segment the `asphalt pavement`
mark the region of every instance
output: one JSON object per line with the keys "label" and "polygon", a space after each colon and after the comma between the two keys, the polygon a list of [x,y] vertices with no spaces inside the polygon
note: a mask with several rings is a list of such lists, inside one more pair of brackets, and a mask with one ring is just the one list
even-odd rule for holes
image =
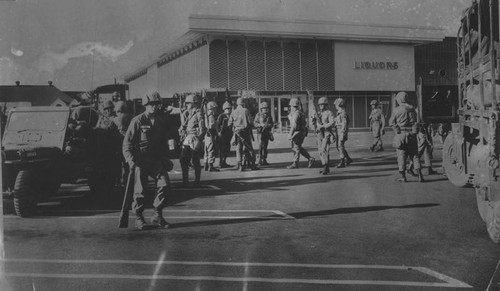
{"label": "asphalt pavement", "polygon": [[[174,169],[170,174],[172,185],[170,204],[163,213],[172,226],[168,229],[149,228],[142,231],[133,229],[133,215],[128,229],[117,229],[122,192],[118,190],[105,199],[87,204],[82,196],[89,188],[84,184],[63,186],[58,196],[39,205],[36,217],[26,219],[15,217],[7,200],[4,218],[6,276],[1,290],[431,290],[496,290],[500,277],[496,271],[500,256],[500,248],[491,242],[476,207],[474,190],[453,187],[443,175],[425,176],[426,182],[421,184],[412,176],[406,184],[395,181],[398,177],[395,153],[387,140],[385,151],[373,153],[366,148],[369,136],[354,134],[347,145],[354,162],[349,167],[341,169],[333,168],[331,175],[319,175],[320,166],[309,169],[302,158],[299,169],[285,169],[291,158],[291,150],[283,146],[273,145],[268,160],[271,164],[256,171],[241,172],[230,169],[202,173],[203,187],[195,189],[177,189],[181,176],[178,161],[174,160]],[[435,169],[440,170],[440,145],[436,140]],[[314,139],[306,140],[307,149],[315,156]],[[331,149],[332,165],[337,161],[337,151]],[[235,160],[232,156],[227,161],[234,165]],[[146,216],[153,212],[149,205]]]}

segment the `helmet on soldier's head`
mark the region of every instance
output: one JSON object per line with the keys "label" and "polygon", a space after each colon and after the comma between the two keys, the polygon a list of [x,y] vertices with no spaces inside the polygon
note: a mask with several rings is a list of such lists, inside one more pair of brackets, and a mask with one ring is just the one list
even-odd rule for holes
{"label": "helmet on soldier's head", "polygon": [[334,105],[336,106],[343,107],[345,106],[345,101],[341,98],[340,97],[338,98],[334,101]]}
{"label": "helmet on soldier's head", "polygon": [[110,109],[108,108],[113,108],[114,106],[113,102],[108,100],[109,101],[104,102],[102,108],[103,106],[103,110]]}
{"label": "helmet on soldier's head", "polygon": [[232,109],[232,107],[231,102],[230,104],[227,100],[223,105],[223,109],[225,110],[226,109]]}
{"label": "helmet on soldier's head", "polygon": [[298,107],[300,103],[299,99],[295,98],[292,98],[289,103],[289,106],[296,107]]}
{"label": "helmet on soldier's head", "polygon": [[319,105],[323,105],[321,104],[328,105],[328,101],[326,97],[321,97],[320,99],[319,97],[318,104]]}
{"label": "helmet on soldier's head", "polygon": [[370,105],[377,106],[379,105],[379,101],[377,100],[372,100],[370,103]]}
{"label": "helmet on soldier's head", "polygon": [[147,106],[145,105],[152,104],[160,104],[161,102],[160,96],[158,92],[155,91],[155,92],[145,94],[142,99],[142,105]]}
{"label": "helmet on soldier's head", "polygon": [[240,97],[241,98],[238,98],[236,102],[238,104],[236,105],[240,105],[244,104],[244,99]]}
{"label": "helmet on soldier's head", "polygon": [[207,103],[207,108],[209,109],[213,109],[217,108],[217,104],[213,101],[211,101]]}
{"label": "helmet on soldier's head", "polygon": [[188,94],[190,95],[187,95],[185,99],[185,103],[196,103],[198,102],[198,98],[197,95],[193,94]]}
{"label": "helmet on soldier's head", "polygon": [[259,105],[261,105],[261,109],[264,108],[268,108],[269,106],[267,102],[263,102]]}
{"label": "helmet on soldier's head", "polygon": [[116,108],[115,111],[119,113],[122,112],[120,113],[125,113],[129,110],[127,110],[127,106],[125,102],[121,101],[117,102],[116,101],[115,108]]}
{"label": "helmet on soldier's head", "polygon": [[407,103],[408,94],[405,92],[402,91],[398,93],[397,94],[395,98],[395,99],[399,104],[403,103]]}
{"label": "helmet on soldier's head", "polygon": [[113,100],[117,101],[120,100],[120,93],[116,91],[114,92],[113,92],[111,96]]}

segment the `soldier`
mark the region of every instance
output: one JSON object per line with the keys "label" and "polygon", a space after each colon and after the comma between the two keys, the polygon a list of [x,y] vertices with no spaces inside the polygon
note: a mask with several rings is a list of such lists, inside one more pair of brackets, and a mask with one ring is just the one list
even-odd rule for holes
{"label": "soldier", "polygon": [[374,151],[377,146],[379,146],[378,151],[383,151],[383,146],[382,137],[385,133],[385,117],[382,111],[379,107],[379,100],[372,100],[370,103],[372,110],[369,117],[370,125],[374,139],[373,143],[370,147],[370,151]]}
{"label": "soldier", "polygon": [[162,213],[162,209],[166,206],[168,193],[170,188],[170,183],[168,172],[174,167],[168,156],[168,143],[165,124],[158,114],[161,103],[160,95],[156,92],[145,94],[142,100],[142,104],[146,107],[144,112],[133,118],[126,133],[123,144],[123,154],[131,170],[135,168],[134,185],[133,210],[136,215],[136,228],[140,230],[144,228],[146,224],[143,216],[144,204],[144,197],[148,182],[148,176],[154,178],[156,183],[156,196],[153,203],[154,209],[154,214],[151,219],[151,222],[163,228],[168,228],[169,224],[164,219]]}
{"label": "soldier", "polygon": [[[132,115],[128,113],[126,102],[120,101],[115,104],[116,112],[116,116],[113,121],[117,128],[121,136],[119,141],[121,145],[122,144],[127,130],[133,117]],[[129,170],[127,163],[122,155],[120,155],[121,171],[121,177],[120,182],[121,186],[125,185],[128,175]]]}
{"label": "soldier", "polygon": [[261,112],[257,113],[254,120],[254,127],[257,128],[257,132],[260,137],[259,152],[259,165],[269,165],[267,161],[268,149],[267,150],[270,139],[272,141],[274,140],[272,130],[274,125],[272,117],[269,113],[268,102],[261,102]]}
{"label": "soldier", "polygon": [[251,117],[250,112],[245,106],[246,106],[242,97],[237,99],[237,107],[231,114],[227,125],[232,126],[235,137],[235,141],[237,142],[237,159],[238,163],[235,169],[242,171],[246,168],[245,162],[248,163],[251,170],[256,170],[258,169],[255,164],[255,154],[253,149],[252,140],[252,128],[253,126]]}
{"label": "soldier", "polygon": [[207,128],[206,134],[204,140],[204,145],[205,167],[205,171],[218,172],[219,170],[213,166],[215,159],[215,146],[217,135],[216,113],[217,105],[215,102],[211,101],[207,103],[207,111],[205,123]]}
{"label": "soldier", "polygon": [[115,91],[116,92],[113,92],[111,96],[112,98],[112,100],[115,104],[116,106],[116,103],[121,101],[121,97],[119,92]]}
{"label": "soldier", "polygon": [[326,175],[330,173],[329,164],[329,147],[333,139],[335,139],[333,132],[335,128],[335,119],[332,111],[328,107],[328,101],[326,97],[321,97],[318,101],[319,111],[315,115],[313,119],[313,126],[317,134],[318,140],[318,151],[321,161],[323,168],[320,172],[321,174]]}
{"label": "soldier", "polygon": [[337,111],[337,115],[335,121],[337,131],[338,143],[338,149],[340,157],[340,162],[337,166],[337,168],[343,168],[348,165],[353,161],[350,157],[345,148],[345,143],[348,139],[348,132],[350,120],[345,110],[345,101],[341,98],[337,98],[334,102]]}
{"label": "soldier", "polygon": [[311,168],[314,164],[315,159],[309,155],[309,154],[302,146],[304,139],[307,135],[307,124],[303,112],[299,109],[300,101],[296,98],[292,98],[289,103],[290,109],[290,113],[288,117],[290,121],[290,126],[291,126],[289,138],[292,144],[292,148],[294,152],[292,165],[287,166],[288,169],[297,169],[298,167],[299,160],[301,153],[308,161],[308,168]]}
{"label": "soldier", "polygon": [[105,129],[110,127],[113,123],[114,107],[114,105],[112,101],[105,101],[102,107],[103,110],[97,122],[96,127],[97,128],[101,128]]}
{"label": "soldier", "polygon": [[424,168],[428,168],[428,175],[434,175],[439,173],[432,169],[432,151],[433,147],[432,136],[430,132],[430,126],[426,126],[423,124],[419,124],[419,128],[417,136],[418,147],[418,151],[417,155],[424,158]]}
{"label": "soldier", "polygon": [[408,96],[406,92],[399,92],[395,98],[396,103],[399,105],[394,111],[389,121],[389,123],[394,130],[396,134],[394,138],[393,145],[396,148],[399,172],[402,176],[397,181],[407,182],[406,175],[406,160],[409,156],[412,161],[414,169],[418,171],[419,181],[424,182],[420,167],[420,162],[418,156],[418,143],[416,135],[418,133],[417,120],[417,116],[415,108],[411,105],[407,103]]}
{"label": "soldier", "polygon": [[188,187],[189,169],[190,162],[193,165],[195,174],[194,187],[199,187],[200,185],[201,168],[200,159],[200,153],[202,149],[202,145],[201,136],[205,133],[206,127],[205,129],[204,117],[201,111],[198,107],[199,100],[197,95],[191,94],[186,96],[185,102],[186,110],[181,115],[182,124],[178,131],[181,138],[182,148],[180,157],[180,161],[182,170],[182,187]]}
{"label": "soldier", "polygon": [[232,107],[230,103],[226,101],[223,105],[224,112],[219,115],[217,121],[217,126],[219,138],[219,168],[228,168],[233,166],[227,164],[226,160],[230,152],[231,145],[231,141],[233,134],[232,128],[228,125],[230,114],[231,116]]}

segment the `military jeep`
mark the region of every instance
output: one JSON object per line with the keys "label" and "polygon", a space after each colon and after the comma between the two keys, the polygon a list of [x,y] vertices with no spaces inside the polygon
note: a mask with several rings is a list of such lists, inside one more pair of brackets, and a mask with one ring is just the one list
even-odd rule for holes
{"label": "military jeep", "polygon": [[[28,217],[33,215],[36,210],[37,203],[44,200],[57,193],[61,183],[74,183],[80,178],[87,179],[91,190],[88,196],[104,195],[113,191],[114,177],[108,169],[99,164],[95,150],[95,144],[92,140],[92,136],[78,136],[74,135],[75,124],[71,117],[70,108],[42,106],[38,107],[22,107],[10,109],[2,142],[2,161],[3,189],[4,197],[12,198],[16,214],[21,217]],[[87,133],[93,133],[90,125]]]}

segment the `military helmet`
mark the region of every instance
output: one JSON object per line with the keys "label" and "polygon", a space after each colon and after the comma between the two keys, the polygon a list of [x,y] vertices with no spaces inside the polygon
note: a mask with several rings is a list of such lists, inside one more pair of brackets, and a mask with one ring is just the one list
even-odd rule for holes
{"label": "military helmet", "polygon": [[238,104],[236,105],[240,105],[244,104],[244,100],[241,96],[240,98],[238,98],[236,102]]}
{"label": "military helmet", "polygon": [[103,110],[111,108],[115,107],[114,106],[113,102],[108,100],[109,101],[105,101],[102,106]]}
{"label": "military helmet", "polygon": [[207,103],[207,108],[209,109],[213,109],[217,108],[217,104],[213,101],[211,101]]}
{"label": "military helmet", "polygon": [[155,91],[155,92],[145,94],[142,99],[142,105],[147,106],[145,105],[152,104],[157,104],[161,103],[161,98],[158,92]]}
{"label": "military helmet", "polygon": [[112,96],[113,100],[117,100],[120,99],[120,93],[116,91],[114,91],[111,96]]}
{"label": "military helmet", "polygon": [[344,99],[343,99],[339,97],[340,98],[338,98],[334,101],[334,105],[336,106],[343,107],[345,106],[345,102]]}
{"label": "military helmet", "polygon": [[372,100],[370,103],[370,105],[378,106],[379,105],[379,101],[377,100]]}
{"label": "military helmet", "polygon": [[408,95],[406,92],[400,91],[402,92],[397,93],[396,98],[395,96],[395,100],[400,104],[403,103],[407,103]]}
{"label": "military helmet", "polygon": [[326,97],[321,97],[320,99],[319,97],[318,104],[318,105],[325,104],[323,105],[328,105],[328,101]]}
{"label": "military helmet", "polygon": [[187,95],[185,99],[185,103],[196,103],[198,102],[198,98],[197,95],[193,94],[188,94],[190,95]]}
{"label": "military helmet", "polygon": [[260,105],[262,110],[262,108],[269,108],[269,106],[267,102],[262,102]]}
{"label": "military helmet", "polygon": [[126,113],[127,111],[127,106],[125,102],[121,101],[117,102],[116,101],[115,107],[115,111],[117,112]]}
{"label": "military helmet", "polygon": [[292,98],[289,103],[289,106],[296,107],[298,107],[300,103],[299,99],[295,98]]}
{"label": "military helmet", "polygon": [[232,109],[232,107],[231,102],[230,104],[227,100],[223,105],[223,109],[225,110],[226,109]]}

